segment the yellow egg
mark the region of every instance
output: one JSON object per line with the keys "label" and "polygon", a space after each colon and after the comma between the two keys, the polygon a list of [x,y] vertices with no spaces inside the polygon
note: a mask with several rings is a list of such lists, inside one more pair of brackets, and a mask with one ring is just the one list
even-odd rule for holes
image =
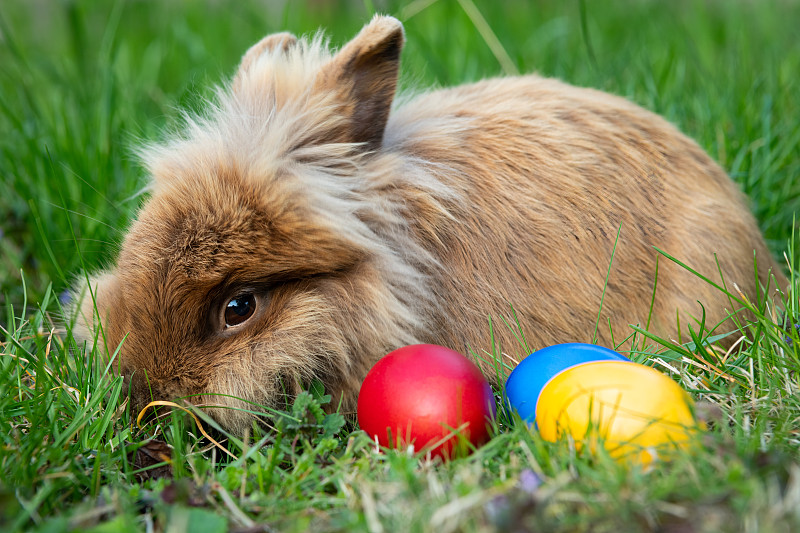
{"label": "yellow egg", "polygon": [[612,457],[638,460],[644,465],[676,448],[687,446],[698,426],[693,415],[693,404],[690,396],[674,381],[652,368],[628,362],[600,361],[580,365],[564,371],[553,377],[540,394],[536,408],[536,420],[540,433],[545,440],[555,441],[565,434],[572,435],[579,449],[587,444],[593,452],[600,445],[604,446]]}

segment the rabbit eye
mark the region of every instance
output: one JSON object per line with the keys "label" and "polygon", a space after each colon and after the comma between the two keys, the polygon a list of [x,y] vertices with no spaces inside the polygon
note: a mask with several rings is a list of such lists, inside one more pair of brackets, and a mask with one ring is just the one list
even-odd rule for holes
{"label": "rabbit eye", "polygon": [[225,326],[230,327],[240,325],[250,318],[254,314],[256,307],[256,301],[253,294],[244,294],[230,299],[225,307],[224,314]]}

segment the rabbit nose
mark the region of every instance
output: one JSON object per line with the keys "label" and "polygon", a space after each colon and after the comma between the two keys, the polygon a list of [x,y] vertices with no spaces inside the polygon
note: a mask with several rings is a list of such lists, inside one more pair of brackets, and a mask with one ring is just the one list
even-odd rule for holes
{"label": "rabbit nose", "polygon": [[200,401],[199,397],[189,395],[199,393],[202,389],[202,385],[192,381],[172,376],[164,378],[139,371],[126,376],[126,388],[131,391],[132,414],[138,416],[141,410],[148,406],[153,401],[165,401],[174,402],[180,405],[194,404]]}
{"label": "rabbit nose", "polygon": [[149,402],[134,401],[132,403],[132,409],[131,414],[133,418],[138,426],[143,426],[157,419],[159,412],[157,408],[151,407],[147,408],[149,403]]}
{"label": "rabbit nose", "polygon": [[143,425],[154,420],[163,418],[166,414],[172,410],[172,407],[157,404],[152,402],[165,401],[180,404],[189,403],[184,400],[179,400],[177,397],[167,393],[165,389],[155,384],[151,381],[143,387],[131,387],[131,415],[138,425]]}
{"label": "rabbit nose", "polygon": [[167,387],[164,387],[160,381],[152,378],[148,379],[143,374],[138,372],[126,376],[126,387],[130,390],[131,396],[131,414],[135,416],[139,416],[140,412],[153,401],[160,400],[170,401],[174,399],[168,393]]}

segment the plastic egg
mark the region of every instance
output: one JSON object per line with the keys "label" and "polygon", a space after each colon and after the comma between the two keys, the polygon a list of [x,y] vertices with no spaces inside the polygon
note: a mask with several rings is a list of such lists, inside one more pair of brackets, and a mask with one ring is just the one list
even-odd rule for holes
{"label": "plastic egg", "polygon": [[612,361],[600,361],[581,365],[558,374],[544,387],[539,397],[536,413],[536,422],[541,435],[545,440],[555,441],[567,434],[575,438],[577,446],[588,445],[594,451],[601,443],[612,457],[638,459],[643,465],[673,449],[687,445],[696,428],[691,397],[673,380],[654,369],[643,365]]}
{"label": "plastic egg", "polygon": [[614,457],[634,458],[645,464],[668,451],[686,444],[697,427],[694,417],[691,397],[674,381],[652,368],[637,364],[609,349],[593,345],[575,343],[551,346],[533,353],[517,366],[506,381],[505,403],[529,423],[534,423],[545,440],[555,441],[566,435],[572,436],[580,450],[586,444],[594,451],[600,444]]}
{"label": "plastic egg", "polygon": [[423,344],[403,347],[388,354],[376,363],[364,380],[358,396],[358,419],[360,427],[383,446],[403,448],[413,445],[416,451],[427,451],[446,458],[469,449],[466,443],[477,446],[489,439],[488,425],[495,415],[495,401],[491,387],[476,365],[460,353],[440,346]]}
{"label": "plastic egg", "polygon": [[535,422],[536,412],[536,406],[540,393],[547,382],[562,371],[577,365],[598,361],[623,361],[630,362],[627,358],[614,351],[604,347],[590,344],[576,343],[567,343],[546,347],[533,353],[521,361],[508,377],[505,387],[506,403],[519,413],[522,419],[531,422]]}

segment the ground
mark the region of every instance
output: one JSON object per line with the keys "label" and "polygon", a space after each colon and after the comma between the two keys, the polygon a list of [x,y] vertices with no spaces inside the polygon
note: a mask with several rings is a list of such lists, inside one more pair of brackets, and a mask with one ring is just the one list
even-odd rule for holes
{"label": "ground", "polygon": [[[733,531],[788,532],[800,529],[800,382],[795,216],[800,206],[799,44],[795,35],[800,6],[796,1],[559,2],[444,0],[262,2],[31,2],[13,0],[0,4],[0,307],[0,529],[11,531],[536,531]],[[470,455],[444,464],[397,451],[383,453],[355,426],[318,410],[325,392],[317,390],[287,418],[276,416],[274,432],[255,429],[243,441],[213,430],[211,422],[163,407],[160,420],[139,429],[126,401],[126,392],[94,353],[74,344],[70,322],[60,320],[66,290],[81,274],[113,261],[121,236],[143,198],[147,178],[132,154],[139,139],[157,139],[179,120],[180,110],[201,108],[213,85],[231,74],[244,50],[268,32],[288,30],[301,35],[325,27],[334,45],[345,43],[375,12],[394,14],[405,24],[407,43],[403,56],[402,88],[450,85],[490,76],[534,71],[622,95],[670,119],[711,154],[743,189],[774,253],[792,276],[793,288],[778,307],[750,301],[756,319],[733,334],[743,339],[728,352],[706,347],[698,339],[641,340],[634,358],[667,374],[691,393],[707,426],[696,449],[648,469],[624,465],[602,454],[579,453],[569,440],[550,444],[513,417],[500,416],[490,441]],[[468,356],[501,357],[501,346]],[[221,446],[200,434],[202,426]]]}

